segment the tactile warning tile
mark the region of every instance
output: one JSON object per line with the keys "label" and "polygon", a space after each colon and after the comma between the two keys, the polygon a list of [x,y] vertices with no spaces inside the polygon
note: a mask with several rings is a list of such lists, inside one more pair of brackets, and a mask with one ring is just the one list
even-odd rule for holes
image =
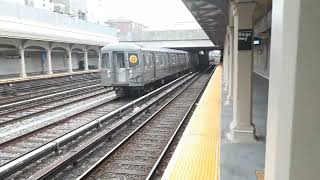
{"label": "tactile warning tile", "polygon": [[256,176],[257,180],[264,180],[264,171],[262,170],[257,170],[256,172]]}
{"label": "tactile warning tile", "polygon": [[210,80],[207,87],[202,96],[191,118],[187,127],[184,132],[178,145],[163,175],[162,179],[167,180],[175,179],[184,180],[193,179],[197,180],[199,179],[204,180],[208,179],[213,180],[218,180],[219,178],[220,141],[220,134],[219,130],[220,124],[220,112],[221,90],[221,72],[222,67],[218,66]]}

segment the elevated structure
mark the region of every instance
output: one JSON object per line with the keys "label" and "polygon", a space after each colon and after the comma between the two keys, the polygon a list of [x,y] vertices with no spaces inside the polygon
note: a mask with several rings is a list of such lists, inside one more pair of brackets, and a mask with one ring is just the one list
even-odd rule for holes
{"label": "elevated structure", "polygon": [[209,1],[205,0],[201,1],[187,0],[183,0],[186,6],[190,11],[211,40],[214,44],[221,45],[224,43],[224,35],[226,32],[226,26],[228,22],[228,15],[229,1],[225,1],[217,0]]}
{"label": "elevated structure", "polygon": [[104,45],[111,42],[117,41],[115,29],[112,28],[106,25],[101,25],[82,20],[57,13],[53,13],[47,11],[19,5],[11,3],[0,3],[0,20],[2,27],[0,30],[1,37],[38,40],[49,41],[62,42],[92,45]]}
{"label": "elevated structure", "polygon": [[146,26],[140,23],[133,21],[129,19],[123,18],[120,18],[116,19],[112,19],[105,22],[105,24],[107,24],[116,29],[120,32],[119,33],[123,34],[131,32],[139,32],[143,31],[146,27]]}
{"label": "elevated structure", "polygon": [[2,64],[0,68],[0,75],[9,75],[20,74],[21,77],[26,77],[28,73],[44,73],[51,74],[55,71],[66,71],[71,73],[75,70],[81,69],[85,70],[94,69],[100,69],[100,48],[111,42],[117,42],[116,30],[110,27],[96,24],[61,14],[19,5],[12,3],[0,3],[0,21],[1,25],[0,30],[0,60]]}
{"label": "elevated structure", "polygon": [[173,48],[188,50],[194,49],[199,50],[208,50],[219,49],[219,46],[215,46],[205,33],[203,30],[169,30],[165,31],[147,31],[137,32],[119,33],[119,40],[122,42],[132,42],[148,46],[158,47]]}

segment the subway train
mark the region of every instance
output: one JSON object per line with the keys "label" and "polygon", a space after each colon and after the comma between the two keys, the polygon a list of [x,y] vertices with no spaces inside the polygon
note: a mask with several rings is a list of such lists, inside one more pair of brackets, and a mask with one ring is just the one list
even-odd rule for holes
{"label": "subway train", "polygon": [[191,66],[190,58],[188,53],[184,51],[162,48],[156,48],[144,47],[138,44],[124,43],[116,43],[114,44],[110,44],[102,48],[101,75],[102,85],[106,87],[113,87],[116,91],[117,95],[141,95],[149,92],[161,85],[184,74],[190,70]]}

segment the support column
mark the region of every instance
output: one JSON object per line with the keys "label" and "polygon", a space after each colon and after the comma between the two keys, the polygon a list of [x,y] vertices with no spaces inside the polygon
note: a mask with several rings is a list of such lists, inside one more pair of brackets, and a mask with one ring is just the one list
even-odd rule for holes
{"label": "support column", "polygon": [[278,0],[273,2],[272,18],[271,57],[269,87],[267,131],[266,147],[265,180],[272,180],[276,179],[285,180],[319,179],[320,153],[320,145],[319,141],[320,133],[319,129],[320,125],[320,110],[319,108],[320,98],[319,94],[320,90],[319,69],[320,65],[319,56],[320,48],[319,44],[320,40],[320,26],[319,22],[320,16],[319,9],[320,5],[320,1],[292,0]]}
{"label": "support column", "polygon": [[230,42],[229,47],[229,72],[228,79],[229,77],[228,84],[228,92],[227,101],[228,103],[231,99],[232,101],[233,91],[233,85],[234,67],[234,58],[233,60],[234,54],[234,41],[238,39],[233,37],[235,36],[234,30],[234,27],[232,26],[228,28]]}
{"label": "support column", "polygon": [[72,51],[70,48],[68,51],[68,57],[69,55],[68,62],[68,72],[71,73],[73,72],[72,65]]}
{"label": "support column", "polygon": [[[229,140],[233,142],[237,142],[246,143],[255,142],[254,131],[254,127],[252,121],[252,73],[253,55],[252,46],[253,42],[252,39],[248,38],[246,40],[241,39],[247,37],[242,35],[237,32],[246,30],[253,30],[253,21],[252,23],[254,9],[256,4],[253,2],[247,2],[235,1],[236,12],[236,16],[234,18],[234,32],[234,56],[233,95],[233,120],[230,126],[230,132],[228,135]],[[242,38],[241,37],[240,41],[248,43],[249,47],[244,48],[238,44],[240,34]],[[251,37],[254,36],[252,32]]]}
{"label": "support column", "polygon": [[46,53],[47,53],[47,62],[48,68],[47,66],[48,69],[47,74],[51,75],[52,74],[53,74],[52,70],[52,66],[51,53],[51,49],[48,49]]}
{"label": "support column", "polygon": [[88,71],[89,70],[88,65],[88,52],[87,49],[84,53],[84,64],[85,68],[84,66],[85,69],[83,70]]}
{"label": "support column", "polygon": [[223,68],[224,80],[224,84],[225,86],[224,90],[227,90],[228,88],[228,79],[229,79],[228,77],[230,69],[229,68],[229,54],[228,56],[229,42],[228,36],[227,34],[225,41],[223,55]]}
{"label": "support column", "polygon": [[101,52],[98,52],[98,70],[101,70],[102,66],[101,63],[101,59],[102,55]]}
{"label": "support column", "polygon": [[24,78],[27,77],[25,63],[25,50],[24,48],[20,48],[20,54],[21,58],[20,65],[20,77]]}

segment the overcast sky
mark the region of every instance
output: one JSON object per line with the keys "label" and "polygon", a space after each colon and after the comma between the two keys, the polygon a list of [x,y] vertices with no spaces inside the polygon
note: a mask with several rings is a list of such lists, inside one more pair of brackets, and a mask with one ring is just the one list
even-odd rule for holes
{"label": "overcast sky", "polygon": [[[200,29],[200,27],[184,4],[183,4],[182,0],[101,0],[101,8],[100,15],[100,20],[104,20],[117,18],[122,17],[130,19],[141,23],[147,26],[152,29],[170,29],[189,28],[193,28]],[[182,28],[180,23],[179,27],[177,25],[178,22],[187,22]]]}

